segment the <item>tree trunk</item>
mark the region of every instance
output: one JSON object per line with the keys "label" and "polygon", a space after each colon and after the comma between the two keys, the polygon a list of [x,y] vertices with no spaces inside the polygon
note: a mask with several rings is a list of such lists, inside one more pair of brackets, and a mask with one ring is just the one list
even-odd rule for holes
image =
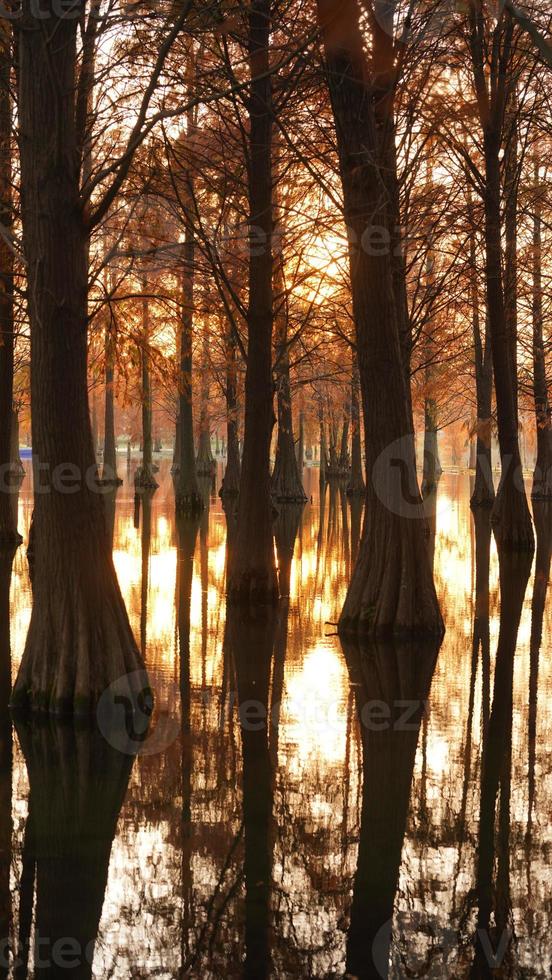
{"label": "tree trunk", "polygon": [[[204,508],[198,485],[194,442],[192,354],[194,321],[195,244],[192,221],[187,216],[185,232],[183,272],[183,308],[179,341],[180,355],[179,416],[179,455],[175,493],[176,506],[177,512],[190,515],[199,514]],[[191,199],[188,203],[191,209]]]}
{"label": "tree trunk", "polygon": [[301,407],[299,413],[299,433],[296,450],[296,455],[299,474],[302,483],[302,477],[304,465],[305,453],[305,421],[303,408],[301,403]]}
{"label": "tree trunk", "polygon": [[340,445],[339,468],[340,476],[346,477],[350,476],[349,436],[350,419],[347,413],[344,414]]}
{"label": "tree trunk", "polygon": [[350,496],[364,496],[366,489],[363,473],[362,460],[361,419],[359,396],[359,383],[358,364],[356,352],[353,352],[351,402],[351,425],[352,429],[351,450],[351,473],[346,493]]}
{"label": "tree trunk", "polygon": [[498,546],[513,551],[534,551],[533,529],[524,486],[517,427],[517,371],[513,374],[513,359],[503,292],[500,190],[500,141],[494,129],[487,127],[485,133],[485,158],[486,172],[485,195],[485,224],[487,301],[493,360],[497,410],[498,433],[501,461],[501,479],[493,509],[492,519]]}
{"label": "tree trunk", "polygon": [[548,395],[543,325],[542,258],[542,201],[539,195],[539,164],[535,164],[535,208],[533,226],[533,268],[532,301],[533,339],[533,381],[537,442],[537,457],[533,478],[532,497],[541,500],[552,499],[552,412]]}
{"label": "tree trunk", "polygon": [[102,481],[105,485],[121,486],[122,482],[117,473],[117,460],[115,430],[114,391],[114,342],[111,325],[106,328],[105,339],[105,398],[104,431],[104,447]]}
{"label": "tree trunk", "polygon": [[[277,443],[275,463],[272,479],[272,492],[277,502],[306,502],[306,496],[303,488],[295,451],[289,357],[287,321],[287,314],[283,300],[280,304],[282,308],[278,317],[278,336],[276,358],[276,379],[278,422]],[[277,275],[279,292],[284,290],[284,278],[280,271]]]}
{"label": "tree trunk", "polygon": [[346,223],[351,232],[350,263],[356,338],[363,403],[367,468],[367,509],[360,551],[338,627],[342,634],[442,633],[443,629],[425,537],[426,525],[417,479],[412,419],[403,366],[390,250],[370,247],[364,236],[386,217],[381,195],[382,179],[381,167],[385,165],[378,142],[374,110],[366,84],[365,54],[358,19],[358,8],[354,0],[344,0],[338,11],[330,0],[318,0],[327,66],[327,75],[336,126]]}
{"label": "tree trunk", "polygon": [[320,444],[320,468],[319,472],[320,488],[325,487],[327,482],[328,459],[327,454],[326,429],[322,405],[320,405],[319,412]]}
{"label": "tree trunk", "polygon": [[486,312],[484,342],[482,341],[481,332],[475,237],[475,221],[472,215],[471,220],[470,249],[472,323],[474,350],[477,413],[476,436],[475,484],[471,498],[471,507],[492,507],[495,497],[492,469],[492,380],[493,370],[489,316]]}
{"label": "tree trunk", "polygon": [[272,250],[273,222],[272,191],[272,99],[269,52],[271,0],[253,0],[249,15],[249,53],[252,84],[249,105],[250,129],[249,142],[248,179],[250,218],[249,294],[248,316],[248,351],[245,387],[245,431],[235,547],[232,551],[228,573],[228,595],[232,601],[274,601],[278,594],[272,530],[272,507],[270,477],[270,451],[273,425],[272,336],[273,329]]}
{"label": "tree trunk", "polygon": [[440,461],[438,443],[438,411],[436,401],[432,398],[426,398],[424,405],[424,416],[425,420],[422,491],[423,496],[433,493],[436,489],[442,473],[442,467]]}
{"label": "tree trunk", "polygon": [[[518,338],[518,270],[517,247],[519,172],[518,126],[517,118],[519,109],[515,85],[510,95],[507,116],[507,127],[505,144],[504,209],[504,300],[511,365],[512,378],[516,381],[518,376],[517,360]],[[516,422],[519,423],[518,402],[518,391],[516,382],[513,393]]]}
{"label": "tree trunk", "polygon": [[208,373],[209,367],[208,358],[209,336],[204,325],[203,346],[203,357],[201,389],[201,401],[198,454],[196,464],[197,473],[199,477],[212,477],[216,470],[216,464],[212,453],[209,408],[209,377]]}
{"label": "tree trunk", "polygon": [[[141,352],[142,380],[142,463],[136,472],[135,479],[136,488],[152,491],[157,489],[158,485],[154,475],[153,462],[152,411],[151,377],[149,363],[149,342],[150,334],[149,311],[149,299],[145,295],[142,300],[143,320],[143,344]],[[143,285],[144,290],[148,288],[145,281]]]}
{"label": "tree trunk", "polygon": [[[115,573],[106,529],[103,503],[98,487],[87,394],[87,234],[79,196],[74,109],[77,19],[58,16],[55,5],[46,4],[37,14],[29,0],[25,0],[23,11],[25,28],[20,34],[19,105],[23,235],[27,269],[32,352],[31,365],[31,394],[34,461],[42,486],[35,486],[34,533],[33,606],[29,632],[13,696],[14,703],[52,712],[91,713],[108,684],[125,674],[131,705],[143,691],[145,676],[142,661],[133,637]],[[49,31],[44,31],[44,13],[48,16]],[[49,43],[53,32],[56,38],[55,47]]]}
{"label": "tree trunk", "polygon": [[10,549],[21,542],[17,529],[17,523],[12,504],[13,480],[18,477],[13,468],[13,435],[12,431],[14,360],[14,301],[13,294],[14,261],[13,254],[5,239],[13,224],[11,183],[12,179],[11,145],[12,127],[12,110],[10,94],[10,72],[12,48],[11,30],[5,20],[2,26],[0,41],[0,222],[5,230],[0,239],[0,549]]}
{"label": "tree trunk", "polygon": [[25,475],[25,470],[20,455],[20,430],[19,413],[16,407],[11,411],[11,461],[12,467],[11,472],[16,482],[22,480]]}
{"label": "tree trunk", "polygon": [[237,496],[239,492],[241,463],[240,458],[238,423],[237,367],[235,340],[231,328],[227,330],[226,341],[226,401],[227,423],[227,460],[225,472],[220,492],[221,497],[232,497]]}

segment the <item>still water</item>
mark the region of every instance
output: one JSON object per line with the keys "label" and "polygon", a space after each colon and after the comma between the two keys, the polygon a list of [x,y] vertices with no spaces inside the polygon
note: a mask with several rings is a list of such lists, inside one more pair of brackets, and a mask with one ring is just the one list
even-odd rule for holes
{"label": "still water", "polygon": [[[550,977],[552,742],[551,602],[546,603],[552,523],[547,512],[539,516],[539,552],[528,581],[520,564],[502,568],[502,610],[498,560],[485,515],[475,524],[469,508],[470,476],[443,475],[436,495],[427,504],[436,581],[448,631],[441,648],[373,646],[363,650],[341,644],[334,631],[360,535],[362,508],[331,486],[321,500],[315,471],[304,471],[309,504],[283,512],[274,526],[283,599],[275,617],[226,618],[224,592],[228,524],[218,497],[210,486],[203,488],[208,506],[198,524],[175,527],[171,479],[164,461],[156,494],[136,511],[130,472],[118,495],[112,519],[115,563],[136,636],[143,649],[157,700],[153,724],[137,755],[86,731],[60,726],[1,728],[0,783],[0,976],[131,978],[336,977]],[[12,672],[18,668],[30,615],[31,596],[24,548],[18,550],[10,579],[0,580],[3,609],[9,589]],[[20,496],[20,529],[27,537],[32,505],[28,476]],[[2,628],[2,662],[6,664],[7,630]]]}

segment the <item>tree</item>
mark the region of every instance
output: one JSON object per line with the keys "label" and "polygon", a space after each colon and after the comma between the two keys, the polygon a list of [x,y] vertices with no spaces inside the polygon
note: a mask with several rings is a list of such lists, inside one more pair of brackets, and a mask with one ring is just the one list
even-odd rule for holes
{"label": "tree", "polygon": [[9,21],[2,19],[0,26],[0,221],[2,228],[0,239],[0,549],[10,549],[22,540],[17,531],[17,515],[14,511],[12,498],[13,484],[18,475],[13,469],[14,367],[14,258],[10,237],[13,224],[12,183],[12,119],[11,90],[12,36]]}
{"label": "tree", "polygon": [[505,130],[505,116],[515,78],[512,66],[514,47],[514,22],[508,11],[502,11],[495,22],[488,17],[481,0],[477,0],[468,10],[468,42],[471,59],[474,88],[483,138],[484,163],[485,253],[487,308],[493,360],[501,466],[501,479],[493,509],[493,522],[498,544],[508,550],[534,550],[534,535],[524,487],[518,436],[517,411],[517,370],[504,289],[501,200],[501,154]]}
{"label": "tree", "polygon": [[245,426],[236,537],[228,574],[228,594],[231,601],[273,601],[278,593],[272,531],[272,508],[270,478],[270,446],[274,420],[272,370],[273,299],[272,278],[273,272],[272,249],[273,226],[272,187],[272,128],[270,63],[269,58],[271,0],[254,0],[249,13],[249,58],[251,77],[248,176],[250,225],[247,371],[245,383]]}
{"label": "tree", "polygon": [[537,439],[537,455],[533,479],[532,495],[534,499],[544,500],[552,498],[552,414],[548,394],[544,333],[542,268],[542,191],[540,187],[540,164],[536,156],[534,166],[535,194],[533,224],[532,286],[533,386]]}
{"label": "tree", "polygon": [[35,489],[33,607],[28,636],[13,695],[14,703],[56,713],[89,713],[111,681],[127,674],[131,702],[144,688],[143,663],[133,637],[115,573],[98,485],[87,397],[88,248],[90,232],[107,212],[126,178],[134,153],[144,135],[144,122],[151,97],[170,46],[181,29],[188,9],[182,11],[162,42],[123,156],[108,167],[108,174],[115,174],[93,212],[81,194],[79,138],[75,107],[77,76],[77,18],[66,16],[49,0],[43,0],[38,10],[31,2],[24,2],[19,51],[19,103],[23,238],[28,271],[29,313],[32,343],[31,374],[33,449],[37,475],[46,466],[46,481]]}
{"label": "tree", "polygon": [[[338,627],[343,634],[372,633],[441,633],[443,627],[427,553],[423,507],[417,483],[412,417],[401,352],[400,317],[397,308],[396,271],[387,247],[370,247],[370,237],[375,229],[389,244],[392,238],[389,227],[394,211],[386,211],[381,189],[387,185],[382,172],[390,163],[389,141],[395,136],[392,109],[393,78],[388,80],[388,88],[377,93],[380,103],[378,119],[368,91],[369,73],[359,23],[359,9],[355,0],[347,0],[338,11],[326,0],[319,0],[318,8],[324,43],[327,78],[335,121],[346,222],[351,238],[351,279],[358,359],[363,403],[367,468],[367,510],[360,551]],[[388,44],[388,37],[378,23],[373,23],[374,60],[380,46]],[[408,517],[404,507],[403,475],[411,497]]]}

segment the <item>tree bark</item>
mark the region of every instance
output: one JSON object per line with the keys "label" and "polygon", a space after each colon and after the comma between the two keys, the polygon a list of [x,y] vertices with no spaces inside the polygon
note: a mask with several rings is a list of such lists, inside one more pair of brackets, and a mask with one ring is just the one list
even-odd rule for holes
{"label": "tree bark", "polygon": [[237,363],[236,352],[236,346],[232,330],[229,328],[226,335],[226,401],[227,423],[227,460],[225,472],[220,492],[221,497],[232,497],[237,496],[239,492],[241,463],[240,458],[238,423]]}
{"label": "tree bark", "polygon": [[[149,360],[149,343],[150,335],[149,302],[148,296],[144,296],[142,300],[143,343],[141,351],[142,385],[142,463],[135,474],[135,484],[137,488],[152,491],[157,489],[158,485],[154,475],[153,460],[152,415],[152,402],[151,379]],[[144,290],[148,288],[145,281],[143,285]]]}
{"label": "tree bark", "polygon": [[0,548],[9,550],[22,541],[17,529],[17,522],[12,503],[13,482],[20,476],[13,468],[13,410],[14,356],[14,260],[12,251],[5,239],[13,225],[11,140],[12,136],[12,114],[10,77],[12,46],[12,36],[8,21],[3,21],[0,31],[0,222],[5,230],[0,239]]}
{"label": "tree bark", "polygon": [[422,493],[424,497],[435,491],[442,473],[442,467],[440,461],[438,443],[438,410],[436,402],[433,398],[425,398],[424,405],[424,417],[425,421],[424,434]]}
{"label": "tree bark", "polygon": [[322,488],[326,486],[328,474],[328,457],[327,452],[326,429],[322,404],[320,404],[319,413],[320,443],[320,475],[319,473],[320,487]]}
{"label": "tree bark", "polygon": [[318,7],[326,54],[327,75],[336,126],[346,223],[351,233],[350,263],[356,338],[363,403],[367,468],[367,509],[360,551],[339,623],[341,634],[441,634],[443,629],[425,537],[426,527],[422,502],[417,482],[413,426],[401,352],[392,263],[388,248],[377,248],[364,237],[377,225],[390,220],[381,197],[382,169],[387,158],[379,145],[374,111],[366,81],[366,65],[356,0],[345,0],[337,12],[330,0],[319,0]]}
{"label": "tree bark", "polygon": [[351,473],[346,493],[350,496],[365,496],[366,488],[363,474],[362,459],[361,424],[361,419],[359,395],[359,380],[357,356],[354,351],[352,369],[351,400],[351,426],[352,430],[351,445]]}
{"label": "tree bark", "polygon": [[[198,514],[204,509],[198,483],[194,442],[192,357],[194,320],[195,246],[195,241],[191,218],[187,214],[185,232],[183,270],[183,307],[179,342],[180,354],[179,415],[179,454],[175,492],[176,508],[179,513],[191,515]],[[186,202],[191,210],[191,191],[188,187]],[[185,180],[191,179],[187,174]]]}
{"label": "tree bark", "polygon": [[[272,493],[277,501],[301,503],[307,500],[303,487],[295,450],[288,341],[287,318],[284,301],[282,300],[277,326],[278,337],[277,342],[275,375],[276,381],[278,421],[277,444],[274,470],[272,476]],[[280,293],[285,289],[283,273],[279,272],[277,278]]]}
{"label": "tree bark", "polygon": [[482,341],[475,239],[475,220],[471,213],[470,257],[472,324],[474,351],[476,391],[476,409],[477,413],[476,436],[475,483],[470,503],[472,508],[481,507],[492,507],[495,497],[492,469],[492,392],[493,372],[489,317],[485,315],[485,335]]}
{"label": "tree bark", "polygon": [[533,272],[532,295],[533,347],[533,383],[537,441],[537,456],[533,479],[532,495],[534,499],[546,500],[552,498],[552,410],[549,402],[546,367],[543,324],[542,257],[542,201],[539,195],[539,164],[535,163],[535,207],[533,223]]}
{"label": "tree bark", "polygon": [[273,227],[272,178],[272,95],[269,57],[271,0],[254,0],[249,11],[249,50],[251,81],[249,108],[250,129],[249,136],[248,181],[250,216],[249,295],[248,308],[248,352],[245,386],[245,428],[236,538],[228,572],[228,594],[231,601],[274,601],[278,594],[272,530],[272,507],[270,477],[270,448],[274,421],[272,367],[273,300],[272,277],[273,272],[272,249]]}
{"label": "tree bark", "polygon": [[209,335],[204,325],[203,348],[203,366],[201,386],[201,401],[198,454],[196,464],[197,472],[199,477],[212,477],[216,471],[216,466],[211,447],[211,435],[209,411],[209,377],[208,372],[209,368],[208,357]]}
{"label": "tree bark", "polygon": [[106,529],[103,502],[98,488],[87,395],[87,235],[79,193],[74,101],[77,54],[77,19],[58,16],[56,5],[44,1],[39,11],[25,0],[20,38],[19,103],[23,235],[27,267],[32,352],[31,365],[31,394],[34,463],[41,484],[35,487],[34,531],[33,608],[27,640],[13,696],[13,703],[51,712],[91,713],[108,684],[125,674],[132,705],[144,689],[143,664],[133,637],[115,573]]}
{"label": "tree bark", "polygon": [[105,485],[121,486],[123,482],[119,477],[117,471],[117,459],[115,429],[114,392],[114,339],[112,333],[112,324],[106,326],[105,339],[105,400],[104,423],[104,447],[102,481]]}
{"label": "tree bark", "polygon": [[534,551],[533,529],[524,486],[519,444],[517,418],[517,370],[513,374],[513,357],[503,290],[500,197],[500,141],[496,132],[487,126],[484,137],[486,174],[485,195],[485,223],[487,302],[493,361],[497,409],[498,433],[501,461],[501,479],[493,509],[492,519],[498,546],[513,551]]}

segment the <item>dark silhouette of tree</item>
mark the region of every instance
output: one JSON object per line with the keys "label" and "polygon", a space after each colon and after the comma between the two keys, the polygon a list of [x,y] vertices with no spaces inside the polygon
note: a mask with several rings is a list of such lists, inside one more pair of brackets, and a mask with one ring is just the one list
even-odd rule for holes
{"label": "dark silhouette of tree", "polygon": [[[362,544],[338,627],[343,634],[442,633],[443,626],[426,549],[423,509],[417,481],[410,394],[405,380],[402,290],[398,284],[398,271],[388,248],[372,248],[365,238],[375,228],[386,231],[388,244],[396,233],[394,196],[387,171],[394,155],[393,93],[396,87],[377,65],[387,63],[392,38],[377,20],[371,25],[377,98],[370,96],[370,77],[359,22],[359,8],[354,0],[346,0],[337,12],[333,4],[320,0],[318,7],[326,60],[326,71],[336,128],[346,224],[352,235],[350,266],[357,353],[363,402],[367,470],[367,505]],[[407,518],[404,513],[404,478],[410,495]],[[385,463],[384,453],[391,454]]]}

